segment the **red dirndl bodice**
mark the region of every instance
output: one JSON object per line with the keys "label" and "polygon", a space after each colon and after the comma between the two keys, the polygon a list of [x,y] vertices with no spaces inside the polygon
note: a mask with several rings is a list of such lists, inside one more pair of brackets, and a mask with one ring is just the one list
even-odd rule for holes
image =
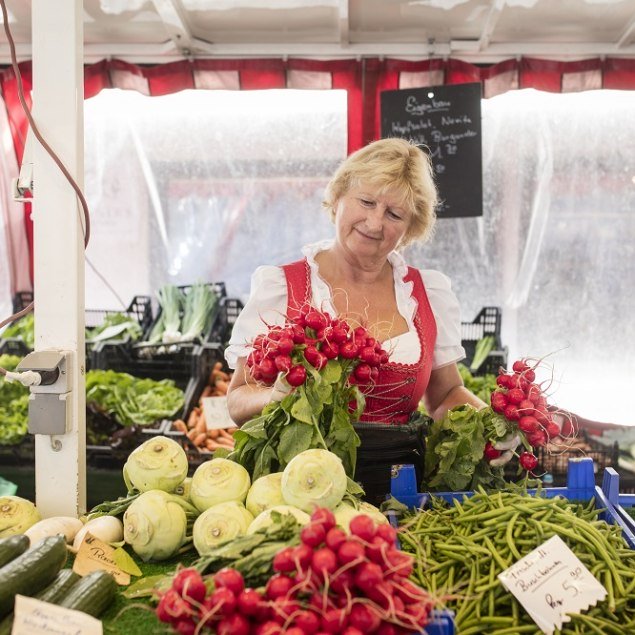
{"label": "red dirndl bodice", "polygon": [[[378,380],[370,390],[363,389],[366,396],[366,407],[359,421],[367,423],[402,424],[407,422],[411,413],[415,411],[429,383],[437,331],[435,321],[420,273],[417,269],[408,266],[408,273],[404,278],[404,282],[414,282],[413,294],[418,306],[414,321],[420,344],[420,355],[418,361],[412,364],[405,364],[389,362],[380,366]],[[290,317],[296,312],[313,304],[310,277],[310,268],[306,258],[282,267],[285,274],[288,294],[287,310]]]}

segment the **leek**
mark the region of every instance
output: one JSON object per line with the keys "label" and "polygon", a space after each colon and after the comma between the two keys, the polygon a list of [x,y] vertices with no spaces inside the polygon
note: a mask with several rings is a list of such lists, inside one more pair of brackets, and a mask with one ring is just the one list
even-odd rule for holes
{"label": "leek", "polygon": [[470,365],[470,371],[476,372],[485,361],[490,352],[494,349],[495,339],[491,334],[478,340],[477,345],[476,343],[474,356]]}
{"label": "leek", "polygon": [[167,343],[178,342],[181,338],[181,333],[180,329],[181,323],[180,315],[183,304],[184,298],[182,291],[177,287],[173,285],[165,285],[159,290],[158,294],[159,304],[161,305],[163,322],[162,342]]}
{"label": "leek", "polygon": [[206,283],[197,283],[191,287],[185,298],[185,303],[183,316],[181,324],[181,341],[190,341],[195,339],[206,333],[211,325],[212,312],[217,303],[217,299],[216,295]]}

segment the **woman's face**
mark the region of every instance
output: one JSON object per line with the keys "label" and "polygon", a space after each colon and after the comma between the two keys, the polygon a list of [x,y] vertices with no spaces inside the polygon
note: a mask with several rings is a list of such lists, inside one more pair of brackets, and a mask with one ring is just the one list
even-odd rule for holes
{"label": "woman's face", "polygon": [[337,241],[357,258],[385,258],[396,248],[408,229],[410,221],[410,212],[401,205],[401,198],[390,190],[381,194],[379,187],[362,182],[352,187],[337,201],[335,219]]}

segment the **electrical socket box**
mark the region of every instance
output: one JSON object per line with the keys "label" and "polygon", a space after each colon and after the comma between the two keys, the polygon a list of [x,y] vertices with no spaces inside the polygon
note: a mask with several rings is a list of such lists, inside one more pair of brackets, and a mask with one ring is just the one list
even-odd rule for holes
{"label": "electrical socket box", "polygon": [[28,432],[32,434],[57,435],[64,435],[70,431],[71,424],[70,407],[71,383],[72,355],[71,351],[49,350],[31,352],[17,366],[18,371],[33,371],[40,374],[41,380],[39,385],[30,387]]}

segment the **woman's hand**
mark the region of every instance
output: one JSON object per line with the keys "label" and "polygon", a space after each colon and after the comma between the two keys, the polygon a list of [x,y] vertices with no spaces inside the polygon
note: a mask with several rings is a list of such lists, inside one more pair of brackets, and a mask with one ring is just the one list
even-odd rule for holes
{"label": "woman's hand", "polygon": [[262,386],[254,381],[246,365],[246,358],[239,358],[236,364],[236,368],[230,383],[227,395],[227,406],[232,420],[239,426],[261,412],[263,408],[273,400],[276,387]]}
{"label": "woman's hand", "polygon": [[427,411],[434,420],[441,420],[447,411],[457,406],[468,404],[479,410],[488,406],[482,400],[465,388],[460,374],[457,365],[454,363],[432,371],[427,389],[423,399]]}
{"label": "woman's hand", "polygon": [[284,375],[281,371],[277,377],[272,389],[270,397],[270,401],[280,401],[290,393],[293,389],[286,380]]}

